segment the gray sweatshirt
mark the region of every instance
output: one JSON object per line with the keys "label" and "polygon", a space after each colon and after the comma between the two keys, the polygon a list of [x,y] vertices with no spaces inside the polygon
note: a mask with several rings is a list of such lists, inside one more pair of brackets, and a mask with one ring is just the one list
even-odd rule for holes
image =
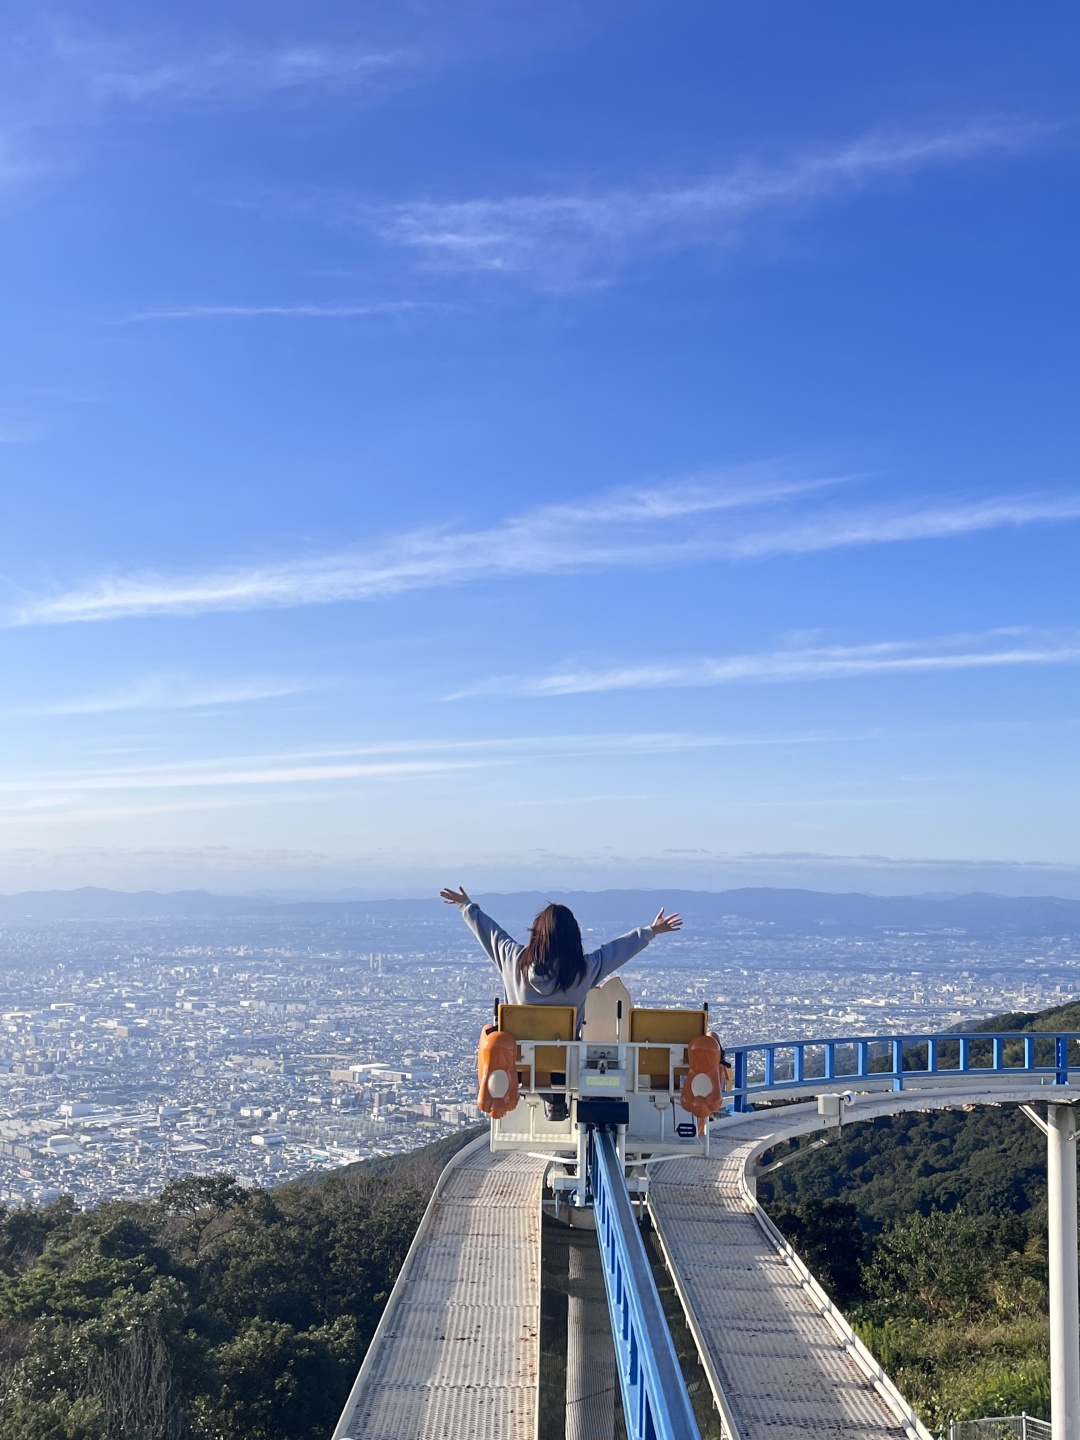
{"label": "gray sweatshirt", "polygon": [[581,979],[568,990],[556,989],[555,976],[530,974],[524,979],[517,974],[517,962],[525,947],[511,937],[472,901],[462,907],[462,916],[501,975],[508,1004],[576,1005],[580,1030],[587,993],[645,948],[655,934],[650,927],[639,928],[604,944],[597,950],[585,955],[585,972]]}

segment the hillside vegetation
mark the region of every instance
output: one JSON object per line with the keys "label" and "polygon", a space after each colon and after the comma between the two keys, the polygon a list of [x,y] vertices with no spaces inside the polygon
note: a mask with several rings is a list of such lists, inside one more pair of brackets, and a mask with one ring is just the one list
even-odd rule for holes
{"label": "hillside vegetation", "polygon": [[[795,1161],[759,1183],[759,1197],[931,1429],[940,1429],[949,1419],[1020,1412],[1047,1417],[1049,1402],[1046,1231],[1046,1139],[1013,1107],[907,1115],[849,1126],[824,1148]],[[1017,1013],[982,1022],[975,1030],[1080,1030],[1080,1004],[1034,1013]]]}
{"label": "hillside vegetation", "polygon": [[150,1203],[114,1202],[78,1213],[67,1199],[40,1210],[25,1208],[0,1213],[0,1440],[289,1440],[326,1440],[334,1425],[441,1168],[470,1132],[393,1163],[266,1191],[242,1190],[226,1176],[177,1180]]}

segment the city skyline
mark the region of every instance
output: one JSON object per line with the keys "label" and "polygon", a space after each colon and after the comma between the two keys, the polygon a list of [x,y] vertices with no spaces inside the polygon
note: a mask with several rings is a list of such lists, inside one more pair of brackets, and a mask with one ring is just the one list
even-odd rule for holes
{"label": "city skyline", "polygon": [[[499,976],[456,913],[437,905],[407,902],[394,907],[283,907],[279,912],[147,917],[1,917],[6,965],[0,971],[0,1205],[43,1204],[69,1193],[79,1206],[154,1195],[182,1175],[232,1174],[246,1187],[270,1187],[364,1159],[399,1154],[476,1124],[476,1036],[490,1018]],[[726,1045],[847,1034],[895,1035],[947,1030],[987,1016],[1073,1003],[1080,972],[1075,916],[1043,916],[1036,924],[978,923],[977,916],[883,915],[821,926],[697,911],[683,930],[651,946],[619,972],[639,1005],[709,1006],[710,1021]],[[635,896],[578,909],[591,947],[639,919]],[[520,898],[495,913],[517,935],[529,923]]]}

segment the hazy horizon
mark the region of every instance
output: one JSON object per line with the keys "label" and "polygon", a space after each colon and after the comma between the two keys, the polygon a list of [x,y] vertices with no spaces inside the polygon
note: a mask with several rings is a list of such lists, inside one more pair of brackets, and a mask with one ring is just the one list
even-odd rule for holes
{"label": "hazy horizon", "polygon": [[[671,896],[671,908],[688,900],[720,898],[738,894],[790,896],[801,895],[824,898],[940,902],[983,900],[1007,902],[1042,901],[1072,903],[1080,902],[1080,896],[1038,889],[1009,891],[982,889],[944,890],[884,890],[770,885],[711,888],[641,883],[634,885],[611,884],[592,888],[558,884],[522,886],[500,890],[481,885],[471,887],[471,896],[485,901],[545,896],[590,899],[624,895],[648,897],[655,903],[663,903],[664,896]],[[187,897],[276,905],[316,903],[331,905],[425,902],[446,905],[432,887],[402,887],[395,891],[382,887],[345,887],[329,890],[263,889],[233,890],[204,887],[170,890],[143,887],[138,890],[89,885],[74,887],[0,891],[0,902],[46,897],[73,898],[84,896],[173,899]]]}

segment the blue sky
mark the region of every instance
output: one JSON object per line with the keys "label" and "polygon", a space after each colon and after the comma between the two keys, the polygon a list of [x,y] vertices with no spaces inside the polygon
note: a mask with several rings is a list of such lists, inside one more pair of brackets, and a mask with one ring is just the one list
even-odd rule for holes
{"label": "blue sky", "polygon": [[1078,298],[1080,119],[1074,63],[1080,23],[1073,5],[796,3],[552,4],[97,4],[7,7],[0,68],[0,443],[5,519],[0,531],[0,886],[7,890],[70,884],[407,893],[446,879],[482,886],[765,883],[1080,893],[1077,787]]}

